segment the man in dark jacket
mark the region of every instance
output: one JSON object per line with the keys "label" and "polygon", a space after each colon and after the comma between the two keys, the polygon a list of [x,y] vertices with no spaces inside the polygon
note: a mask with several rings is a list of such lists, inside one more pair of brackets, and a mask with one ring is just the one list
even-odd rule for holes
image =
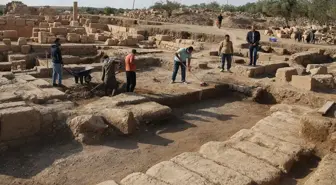
{"label": "man in dark jacket", "polygon": [[103,58],[103,62],[104,64],[102,70],[102,81],[104,82],[105,88],[105,95],[106,97],[109,93],[107,92],[110,90],[112,90],[112,95],[113,97],[116,93],[118,86],[118,84],[115,76],[117,67],[120,66],[120,60],[112,58],[109,58],[106,54]]}
{"label": "man in dark jacket", "polygon": [[249,49],[250,65],[256,66],[257,60],[257,55],[259,47],[260,37],[260,32],[258,31],[256,31],[255,26],[252,26],[252,27],[251,31],[248,32],[247,37],[246,39],[249,44]]}
{"label": "man in dark jacket", "polygon": [[[61,51],[60,46],[60,40],[61,39],[57,38],[54,43],[51,47],[51,55],[53,67],[53,73],[52,78],[53,86],[58,86],[62,86],[62,73],[63,63]],[[58,85],[56,83],[56,79],[58,76]]]}
{"label": "man in dark jacket", "polygon": [[221,28],[223,18],[222,14],[220,14],[217,19],[218,23],[217,22],[218,26],[217,24],[218,28]]}

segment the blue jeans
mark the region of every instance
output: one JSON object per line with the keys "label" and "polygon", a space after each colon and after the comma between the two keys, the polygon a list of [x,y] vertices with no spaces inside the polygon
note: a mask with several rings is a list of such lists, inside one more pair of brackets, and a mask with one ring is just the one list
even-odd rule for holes
{"label": "blue jeans", "polygon": [[56,84],[56,79],[58,76],[58,81],[59,83],[57,84],[62,85],[62,64],[58,63],[53,63],[53,69],[52,80],[53,84]]}
{"label": "blue jeans", "polygon": [[174,68],[172,77],[172,81],[175,81],[176,79],[177,74],[179,69],[179,66],[181,66],[181,76],[182,82],[185,82],[186,72],[186,62],[183,62],[183,64],[180,63],[182,62],[174,61]]}
{"label": "blue jeans", "polygon": [[251,46],[250,45],[249,50],[250,64],[248,65],[256,65],[257,61],[257,55],[259,46],[258,45],[256,46]]}
{"label": "blue jeans", "polygon": [[231,67],[232,59],[232,55],[230,54],[222,54],[221,60],[222,64],[221,68],[224,70],[225,63],[227,60],[227,69],[228,71]]}

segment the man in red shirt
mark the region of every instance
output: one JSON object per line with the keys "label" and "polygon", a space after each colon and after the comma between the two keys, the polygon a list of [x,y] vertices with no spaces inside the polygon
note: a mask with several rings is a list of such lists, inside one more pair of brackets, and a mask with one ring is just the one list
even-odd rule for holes
{"label": "man in red shirt", "polygon": [[125,58],[125,67],[127,82],[126,88],[126,92],[133,92],[136,85],[136,70],[135,59],[136,51],[137,50],[133,49],[131,54],[128,54]]}

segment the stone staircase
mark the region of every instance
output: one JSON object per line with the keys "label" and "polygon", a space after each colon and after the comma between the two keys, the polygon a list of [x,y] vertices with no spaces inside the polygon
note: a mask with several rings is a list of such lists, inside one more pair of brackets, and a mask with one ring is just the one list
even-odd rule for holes
{"label": "stone staircase", "polygon": [[[273,113],[269,116],[261,120],[252,128],[248,130],[242,130],[231,137],[228,141],[222,142],[211,142],[204,144],[198,152],[187,152],[175,157],[168,161],[164,161],[148,169],[146,173],[133,173],[121,180],[120,185],[252,185],[256,184],[261,185],[279,185],[281,176],[287,174],[291,169],[294,163],[303,155],[311,155],[314,147],[314,145],[306,142],[299,134],[301,129],[300,120],[300,116],[294,113],[286,111],[278,111]],[[118,185],[113,181],[107,181],[98,185]]]}

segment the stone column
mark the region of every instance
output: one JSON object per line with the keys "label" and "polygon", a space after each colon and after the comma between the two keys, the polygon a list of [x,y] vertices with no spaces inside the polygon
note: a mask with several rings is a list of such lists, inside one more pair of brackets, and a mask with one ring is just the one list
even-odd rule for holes
{"label": "stone column", "polygon": [[73,3],[73,21],[77,21],[78,17],[78,2],[76,1],[74,2]]}

